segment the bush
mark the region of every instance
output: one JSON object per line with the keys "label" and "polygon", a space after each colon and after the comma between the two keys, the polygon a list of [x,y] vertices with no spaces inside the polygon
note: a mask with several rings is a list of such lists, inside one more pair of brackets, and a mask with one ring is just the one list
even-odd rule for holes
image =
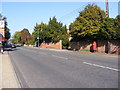
{"label": "bush", "polygon": [[68,49],[68,48],[70,44],[69,40],[65,39],[66,40],[62,40],[62,48],[64,49]]}

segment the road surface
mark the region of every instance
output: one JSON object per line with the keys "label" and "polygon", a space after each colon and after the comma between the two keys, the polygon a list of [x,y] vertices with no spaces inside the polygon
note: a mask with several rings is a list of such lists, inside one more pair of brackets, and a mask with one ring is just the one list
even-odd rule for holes
{"label": "road surface", "polygon": [[118,66],[118,56],[112,55],[95,54],[89,53],[83,53],[73,52],[58,50],[53,50],[28,47],[18,47],[18,48],[11,50],[9,50],[9,54],[16,73],[22,88],[118,88],[118,71],[119,73]]}

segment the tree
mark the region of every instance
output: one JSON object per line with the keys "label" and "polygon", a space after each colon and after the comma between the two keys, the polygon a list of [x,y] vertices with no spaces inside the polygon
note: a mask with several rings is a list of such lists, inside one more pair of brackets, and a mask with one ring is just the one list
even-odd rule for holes
{"label": "tree", "polygon": [[78,16],[74,22],[70,24],[70,31],[73,38],[73,40],[78,40],[76,41],[85,39],[89,40],[93,40],[98,38],[96,36],[101,28],[101,23],[103,23],[105,18],[105,12],[98,7],[99,6],[92,4],[90,4],[86,6],[84,10],[80,12],[79,17]]}
{"label": "tree", "polygon": [[48,26],[48,30],[50,34],[51,42],[55,42],[54,43],[61,41],[59,40],[62,40],[62,44],[63,48],[68,48],[69,44],[69,34],[67,33],[67,29],[66,25],[63,25],[63,23],[57,21],[56,17],[52,17],[54,18],[50,18]]}
{"label": "tree", "polygon": [[56,17],[53,17],[52,19],[51,17],[48,23],[48,25],[43,23],[43,22],[40,24],[36,24],[35,28],[34,29],[34,33],[33,31],[32,35],[35,41],[38,41],[37,37],[39,37],[39,40],[41,44],[43,41],[47,43],[54,42],[52,43],[56,43],[60,41],[61,39],[63,43],[63,48],[67,48],[69,44],[69,38],[68,40],[69,36],[69,33],[68,35],[66,25],[64,25],[61,23],[57,21]]}
{"label": "tree", "polygon": [[22,43],[21,40],[21,31],[19,31],[15,32],[15,33],[12,38],[12,40],[11,38],[12,43],[17,44],[21,44]]}
{"label": "tree", "polygon": [[23,44],[26,44],[32,42],[32,38],[31,34],[30,34],[28,29],[24,28],[21,32],[21,42],[22,40]]}
{"label": "tree", "polygon": [[0,20],[4,20],[5,22],[5,28],[4,26],[5,32],[5,39],[8,40],[9,40],[11,36],[10,31],[10,30],[7,26],[7,18],[1,15],[3,14],[0,14],[0,15]]}
{"label": "tree", "polygon": [[116,28],[115,28],[117,35],[116,34],[117,37],[115,38],[120,39],[120,15],[118,15],[115,20],[115,24]]}
{"label": "tree", "polygon": [[112,39],[116,39],[116,35],[115,24],[115,19],[113,18],[107,18],[109,17],[105,18],[103,23],[101,23],[101,27],[97,35],[96,34],[97,39],[104,39],[108,40]]}
{"label": "tree", "polygon": [[54,18],[50,18],[48,26],[48,30],[50,34],[51,42],[55,42],[53,43],[59,42],[60,38],[61,40],[60,34],[61,36],[62,24],[58,22],[57,21],[56,17],[52,17]]}
{"label": "tree", "polygon": [[58,22],[56,18],[57,17],[52,17],[54,18],[50,18],[48,26],[48,29],[50,33],[50,36],[52,40],[52,42],[56,42],[55,43],[61,40],[64,40],[69,38],[69,34],[68,36],[66,25],[63,25],[63,23]]}
{"label": "tree", "polygon": [[9,40],[11,36],[10,29],[7,27],[5,27],[5,39],[8,40]]}
{"label": "tree", "polygon": [[33,31],[32,36],[34,41],[38,41],[39,38],[39,42],[41,42],[45,41],[45,39],[49,36],[47,30],[47,24],[44,24],[42,21],[40,24],[36,24],[36,26],[34,28],[34,33]]}

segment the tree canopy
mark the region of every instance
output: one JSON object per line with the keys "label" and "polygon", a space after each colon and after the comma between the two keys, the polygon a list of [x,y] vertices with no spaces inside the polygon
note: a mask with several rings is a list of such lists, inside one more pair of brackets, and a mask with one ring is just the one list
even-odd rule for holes
{"label": "tree canopy", "polygon": [[21,44],[22,43],[21,40],[21,33],[22,32],[19,31],[15,32],[15,33],[12,38],[12,43],[17,44]]}
{"label": "tree canopy", "polygon": [[42,42],[47,39],[49,35],[48,36],[47,28],[47,24],[44,24],[42,21],[41,24],[36,24],[36,26],[34,28],[34,32],[32,34],[33,40],[36,41],[39,39],[40,42]]}
{"label": "tree canopy", "polygon": [[15,32],[15,33],[12,38],[12,43],[17,44],[32,44],[33,42],[31,34],[30,34],[28,29],[24,28],[23,30]]}
{"label": "tree canopy", "polygon": [[116,18],[115,22],[116,30],[117,35],[116,35],[118,40],[119,38],[120,40],[120,16],[119,14]]}
{"label": "tree canopy", "polygon": [[94,4],[90,4],[88,5],[87,5],[83,11],[81,11],[79,15],[74,22],[70,24],[70,29],[71,35],[73,38],[72,40],[76,41],[83,40],[91,40],[106,39],[115,39],[116,34],[115,29],[115,24],[114,22],[115,20],[111,18],[106,17],[105,12],[98,7],[98,6]]}
{"label": "tree canopy", "polygon": [[32,41],[32,37],[31,34],[30,34],[28,29],[24,28],[21,32],[21,40],[23,43],[24,44],[25,44]]}
{"label": "tree canopy", "polygon": [[44,24],[43,22],[39,24],[36,24],[35,28],[34,29],[34,33],[33,31],[32,35],[34,39],[34,40],[38,41],[37,38],[38,37],[40,38],[38,38],[40,42],[44,42],[43,41],[47,43],[51,42],[56,43],[60,41],[61,39],[63,42],[63,46],[66,46],[64,48],[68,47],[68,44],[69,40],[68,42],[69,34],[67,33],[67,29],[66,25],[64,25],[61,23],[57,21],[56,17],[52,17],[54,18],[50,18],[48,24]]}
{"label": "tree canopy", "polygon": [[5,22],[5,28],[4,26],[5,32],[5,39],[8,40],[10,39],[11,35],[10,30],[7,26],[7,17],[2,16],[2,14],[0,14],[0,20],[4,20]]}

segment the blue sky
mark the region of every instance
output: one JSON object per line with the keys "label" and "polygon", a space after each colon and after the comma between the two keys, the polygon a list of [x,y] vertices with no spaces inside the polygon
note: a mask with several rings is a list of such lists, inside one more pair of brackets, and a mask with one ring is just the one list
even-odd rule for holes
{"label": "blue sky", "polygon": [[[48,23],[50,17],[56,16],[57,20],[69,26],[70,23],[74,21],[77,16],[79,15],[79,11],[83,10],[85,6],[89,3],[93,3],[91,2],[2,2],[2,15],[7,17],[8,26],[10,29],[11,34],[13,35],[16,31],[20,31],[25,28],[29,29],[30,33],[32,33],[34,29],[35,24],[43,21],[44,23]],[[110,17],[115,18],[118,14],[118,3],[116,2],[110,2],[109,5],[109,11]],[[105,10],[105,2],[93,2],[96,4],[103,10]]]}

